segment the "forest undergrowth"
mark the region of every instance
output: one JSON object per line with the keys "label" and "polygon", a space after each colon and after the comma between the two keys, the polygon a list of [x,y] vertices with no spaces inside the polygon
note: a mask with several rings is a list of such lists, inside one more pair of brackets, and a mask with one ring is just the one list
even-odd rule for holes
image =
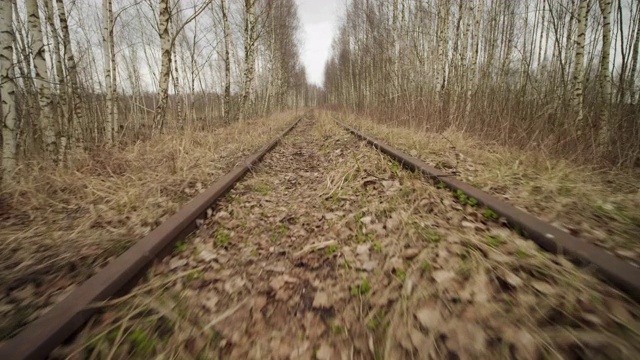
{"label": "forest undergrowth", "polygon": [[239,161],[265,144],[294,119],[296,112],[286,112],[266,118],[201,130],[173,131],[121,147],[105,147],[86,153],[69,156],[74,159],[63,167],[36,161],[24,161],[18,171],[20,181],[0,193],[0,340],[10,337],[26,324],[39,316],[97,270],[178,210],[185,203],[234,166]]}
{"label": "forest undergrowth", "polygon": [[484,209],[459,201],[448,191],[434,186],[339,128],[325,112],[314,121],[306,119],[215,207],[209,217],[189,239],[176,245],[173,254],[155,264],[146,278],[127,297],[102,304],[101,312],[73,342],[56,350],[55,357],[101,359],[168,357],[172,358],[322,359],[481,358],[571,358],[607,356],[632,359],[637,350],[640,329],[638,305],[561,256],[550,255],[485,214]]}
{"label": "forest undergrowth", "polygon": [[355,127],[397,148],[465,181],[578,237],[591,242],[635,264],[640,264],[640,173],[638,169],[618,169],[578,164],[570,160],[573,154],[567,154],[566,158],[547,154],[543,151],[529,151],[501,145],[453,128],[437,133],[414,127],[381,122],[369,117],[340,113],[331,113],[332,117],[337,117]]}

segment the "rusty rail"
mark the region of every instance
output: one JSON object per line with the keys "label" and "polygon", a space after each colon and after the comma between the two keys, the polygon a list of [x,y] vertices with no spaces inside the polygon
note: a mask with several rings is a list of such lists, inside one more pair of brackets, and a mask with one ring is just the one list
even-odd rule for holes
{"label": "rusty rail", "polygon": [[546,251],[566,256],[577,264],[594,266],[600,275],[638,302],[640,302],[640,269],[592,244],[571,235],[539,219],[457,179],[452,176],[437,169],[414,157],[408,155],[335,119],[335,121],[342,127],[387,155],[409,170],[422,173],[430,179],[444,183],[448,188],[454,191],[460,190],[468,196],[476,199],[481,204],[507,219],[509,226],[523,230],[524,235],[535,242]]}
{"label": "rusty rail", "polygon": [[31,323],[17,335],[0,347],[0,359],[14,360],[46,358],[56,347],[77,330],[97,311],[97,307],[91,305],[108,299],[130,286],[145,272],[155,258],[167,253],[176,242],[183,239],[195,229],[197,219],[202,218],[213,203],[227,192],[270,151],[302,120],[298,120],[265,146],[245,159],[242,164],[237,166],[207,189],[189,202],[179,211],[122,254],[100,270],[42,316]]}

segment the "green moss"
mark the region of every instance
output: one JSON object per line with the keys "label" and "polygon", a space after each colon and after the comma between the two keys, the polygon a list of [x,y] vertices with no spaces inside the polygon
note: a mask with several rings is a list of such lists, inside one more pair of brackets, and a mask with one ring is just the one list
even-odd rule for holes
{"label": "green moss", "polygon": [[505,240],[498,236],[492,235],[487,235],[485,238],[489,246],[496,248],[500,247],[501,245],[505,243]]}
{"label": "green moss", "polygon": [[385,315],[384,311],[380,311],[382,312],[377,313],[368,321],[366,325],[369,330],[374,331],[381,328],[385,326],[386,322],[385,319]]}
{"label": "green moss", "polygon": [[181,253],[187,250],[187,244],[183,241],[178,241],[175,246],[175,253]]}
{"label": "green moss", "polygon": [[219,247],[223,247],[227,246],[230,242],[231,237],[230,234],[223,229],[217,229],[214,235],[214,244]]}
{"label": "green moss", "polygon": [[261,184],[256,184],[252,187],[254,191],[261,195],[267,195],[271,192],[271,188],[266,184],[260,183]]}
{"label": "green moss", "polygon": [[415,224],[416,229],[424,241],[431,243],[439,243],[441,239],[441,236],[435,231],[431,229],[424,226],[418,225],[420,224]]}
{"label": "green moss", "polygon": [[465,280],[470,278],[472,271],[472,267],[470,263],[468,262],[462,262],[456,272],[458,276]]}
{"label": "green moss", "polygon": [[365,278],[361,283],[351,288],[351,294],[354,296],[360,296],[365,295],[370,292],[371,288],[370,284],[368,279]]}
{"label": "green moss", "polygon": [[336,253],[339,249],[338,245],[337,244],[333,244],[325,248],[325,254],[329,256],[331,256]]}
{"label": "green moss", "polygon": [[187,282],[193,281],[194,280],[199,279],[203,277],[203,272],[199,270],[195,271],[192,271],[187,274]]}
{"label": "green moss", "polygon": [[372,246],[373,250],[377,252],[381,252],[382,250],[382,245],[379,241],[375,241]]}
{"label": "green moss", "polygon": [[518,257],[520,259],[524,259],[529,257],[530,255],[522,249],[518,248],[515,253],[516,257]]}
{"label": "green moss", "polygon": [[461,190],[457,189],[459,190],[456,190],[455,195],[458,200],[461,204],[466,204],[467,199],[467,195]]}
{"label": "green moss", "polygon": [[330,327],[332,334],[336,335],[340,335],[346,333],[345,329],[341,326],[338,324],[331,324]]}
{"label": "green moss", "polygon": [[430,263],[426,260],[425,260],[420,264],[420,268],[421,268],[423,272],[428,273],[430,273],[432,269],[432,267]]}
{"label": "green moss", "polygon": [[279,241],[287,235],[288,230],[285,224],[280,224],[274,228],[271,237],[271,241],[273,242],[277,242]]}
{"label": "green moss", "polygon": [[394,160],[394,161],[391,162],[390,167],[391,172],[397,177],[399,173],[401,166],[398,162]]}
{"label": "green moss", "polygon": [[127,337],[127,341],[131,343],[134,349],[134,354],[143,356],[151,354],[155,346],[155,339],[151,338],[142,330],[136,329],[130,333]]}
{"label": "green moss", "polygon": [[406,272],[403,270],[397,270],[395,274],[396,278],[402,282],[404,282],[406,279]]}
{"label": "green moss", "polygon": [[498,220],[499,218],[498,214],[497,214],[492,210],[487,208],[487,209],[484,210],[483,215],[487,220]]}

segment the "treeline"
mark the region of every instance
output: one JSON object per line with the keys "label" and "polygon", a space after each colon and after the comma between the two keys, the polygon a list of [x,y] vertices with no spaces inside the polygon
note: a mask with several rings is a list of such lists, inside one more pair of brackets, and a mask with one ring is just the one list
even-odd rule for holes
{"label": "treeline", "polygon": [[484,136],[488,139],[594,162],[625,166],[640,166],[640,128],[638,58],[640,35],[640,2],[635,0],[402,0],[378,1],[351,1],[333,47],[333,55],[326,65],[325,77],[326,99],[328,103],[358,111],[365,111],[382,119],[405,122],[439,131],[452,127]]}
{"label": "treeline", "polygon": [[41,157],[52,163],[64,164],[70,151],[80,151],[142,137],[176,128],[202,127],[264,115],[274,111],[314,104],[318,89],[307,84],[296,39],[299,23],[295,0],[96,0],[88,1],[58,0],[2,0],[0,4],[0,70],[2,110],[2,154],[3,182],[9,184],[20,158]]}

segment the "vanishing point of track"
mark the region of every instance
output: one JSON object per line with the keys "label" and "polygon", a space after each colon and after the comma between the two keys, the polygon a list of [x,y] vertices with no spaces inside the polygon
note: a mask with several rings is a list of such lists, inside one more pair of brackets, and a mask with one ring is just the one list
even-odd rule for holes
{"label": "vanishing point of track", "polygon": [[[91,304],[121,295],[133,287],[155,259],[163,257],[169,253],[175,243],[183,239],[196,229],[196,223],[205,217],[208,210],[271,151],[303,119],[299,119],[264,147],[244,160],[241,164],[217,181],[204,192],[194,198],[177,213],[84,283],[40,318],[28,325],[23,331],[0,347],[0,359],[21,359],[44,358],[61,343],[80,328],[98,309]],[[640,301],[640,269],[602,250],[500,200],[462,182],[447,174],[397,150],[344,124],[338,122],[342,127],[387,155],[411,171],[419,172],[435,182],[444,184],[453,191],[460,191],[507,219],[510,226],[537,243],[540,247],[550,252],[564,255],[579,264],[594,267],[603,278],[623,291],[636,301]]]}

